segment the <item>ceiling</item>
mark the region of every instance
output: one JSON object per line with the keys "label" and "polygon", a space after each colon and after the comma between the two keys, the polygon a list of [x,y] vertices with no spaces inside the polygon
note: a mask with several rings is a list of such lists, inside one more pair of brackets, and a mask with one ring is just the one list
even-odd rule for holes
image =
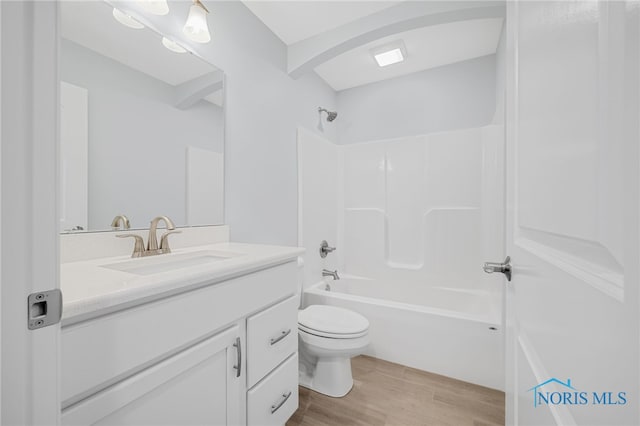
{"label": "ceiling", "polygon": [[[502,28],[503,18],[469,20],[420,28],[380,39],[342,54],[316,67],[315,72],[337,91],[445,65],[495,53]],[[383,67],[377,65],[369,50],[397,40],[402,40],[406,48],[406,57],[403,62]]]}
{"label": "ceiling", "polygon": [[333,1],[327,0],[305,1],[254,1],[248,0],[243,2],[253,13],[285,43],[289,45],[340,26],[382,10],[397,4],[403,0],[369,1]]}
{"label": "ceiling", "polygon": [[[315,68],[316,73],[337,91],[479,57],[496,53],[504,18],[489,18],[461,21],[421,28],[396,34],[361,46],[330,59]],[[286,44],[290,45],[350,23],[356,20],[399,4],[402,0],[384,1],[266,1],[244,1],[245,5]],[[371,49],[398,40],[403,40],[408,55],[405,61],[385,67],[379,67],[370,53]]]}
{"label": "ceiling", "polygon": [[[61,33],[62,37],[168,84],[176,86],[208,73],[215,72],[217,68],[194,55],[187,53],[175,53],[168,50],[161,44],[161,35],[149,29],[132,29],[124,26],[115,20],[112,14],[113,8],[103,2],[91,1],[62,1],[60,5]],[[219,91],[210,95],[206,99],[219,105],[222,103],[222,93]]]}

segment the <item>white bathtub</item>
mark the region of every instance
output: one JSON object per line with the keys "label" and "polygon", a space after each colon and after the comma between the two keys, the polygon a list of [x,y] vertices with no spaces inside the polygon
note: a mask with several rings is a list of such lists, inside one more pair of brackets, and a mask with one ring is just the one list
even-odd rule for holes
{"label": "white bathtub", "polygon": [[[390,283],[351,277],[346,277],[337,281],[323,281],[305,290],[304,305],[325,304],[347,308],[366,316],[370,322],[371,343],[366,354],[389,361],[504,391],[503,362],[503,331],[501,325],[501,296],[483,291],[428,286],[423,283],[396,282]],[[331,291],[324,290],[328,282]]]}

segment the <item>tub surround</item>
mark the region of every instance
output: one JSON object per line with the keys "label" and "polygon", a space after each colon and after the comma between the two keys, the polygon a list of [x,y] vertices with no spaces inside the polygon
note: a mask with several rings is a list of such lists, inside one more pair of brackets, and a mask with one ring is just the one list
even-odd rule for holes
{"label": "tub surround", "polygon": [[[301,189],[299,245],[307,248],[305,256],[305,305],[326,304],[346,308],[361,314],[371,322],[371,342],[365,354],[497,389],[503,389],[502,354],[503,350],[502,309],[503,278],[483,273],[482,266],[486,259],[503,258],[504,194],[496,189],[503,187],[504,127],[499,124],[480,127],[345,145],[336,145],[302,130],[298,132],[299,185]],[[343,280],[328,283],[332,291],[326,292],[321,270],[337,268]],[[338,249],[324,260],[316,252],[322,238]],[[365,279],[348,281],[349,275]],[[319,181],[317,176],[330,177]]]}

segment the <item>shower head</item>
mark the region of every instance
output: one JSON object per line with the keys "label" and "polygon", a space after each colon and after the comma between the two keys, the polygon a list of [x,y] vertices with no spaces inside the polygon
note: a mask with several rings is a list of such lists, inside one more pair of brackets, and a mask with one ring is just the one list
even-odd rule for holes
{"label": "shower head", "polygon": [[318,109],[319,113],[323,112],[323,111],[327,113],[327,121],[330,122],[334,121],[338,115],[337,112],[329,111],[327,109],[320,107]]}

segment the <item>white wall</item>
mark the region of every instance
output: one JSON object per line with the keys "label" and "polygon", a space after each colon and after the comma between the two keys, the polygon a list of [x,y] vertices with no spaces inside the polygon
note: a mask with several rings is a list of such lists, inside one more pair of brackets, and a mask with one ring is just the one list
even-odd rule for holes
{"label": "white wall", "polygon": [[346,90],[338,92],[338,119],[339,143],[344,144],[410,136],[452,130],[484,126],[492,121],[496,106],[496,55],[490,55]]}
{"label": "white wall", "polygon": [[[319,133],[317,106],[336,109],[336,96],[332,89],[314,74],[306,75],[297,80],[291,79],[286,72],[286,46],[239,1],[204,1],[211,13],[208,17],[213,42],[204,45],[188,42],[181,31],[191,2],[172,2],[170,15],[160,17],[148,17],[155,27],[183,42],[206,60],[226,71],[225,222],[231,227],[231,239],[237,241],[297,245],[297,186],[296,163],[296,129],[300,125]],[[324,134],[328,140],[335,140],[335,124],[324,123]]]}
{"label": "white wall", "polygon": [[60,51],[60,79],[88,90],[89,107],[88,194],[89,229],[108,229],[114,216],[124,214],[128,216],[134,228],[147,227],[150,220],[157,215],[168,215],[178,226],[187,224],[185,209],[186,169],[187,147],[192,146],[214,152],[223,153],[224,116],[220,106],[202,101],[185,110],[173,107],[172,86],[63,38]]}
{"label": "white wall", "polygon": [[[339,188],[342,183],[338,151],[339,147],[325,139],[303,128],[298,128],[298,179],[299,195],[298,199],[299,219],[298,245],[306,249],[305,256],[304,281],[305,287],[319,282],[322,278],[321,269],[337,269],[339,255],[343,249],[338,244],[338,217],[340,192]],[[326,240],[330,246],[337,246],[337,252],[330,253],[325,259],[321,258],[319,251],[322,240]]]}

